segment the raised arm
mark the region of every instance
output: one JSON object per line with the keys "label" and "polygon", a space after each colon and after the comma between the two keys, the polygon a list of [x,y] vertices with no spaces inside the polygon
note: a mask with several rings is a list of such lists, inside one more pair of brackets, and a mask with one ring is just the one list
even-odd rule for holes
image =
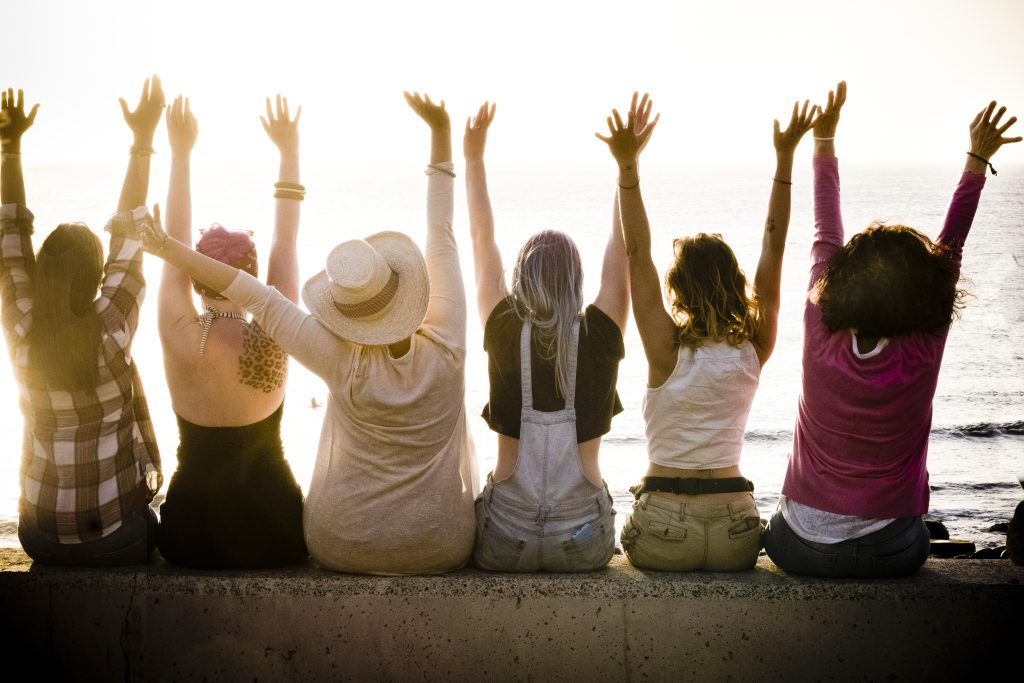
{"label": "raised arm", "polygon": [[[171,152],[170,179],[167,200],[166,229],[170,236],[188,247],[192,247],[191,231],[192,227],[190,183],[190,156],[198,135],[197,121],[191,111],[189,99],[178,96],[166,112],[166,123]],[[163,268],[158,296],[158,318],[161,337],[164,341],[174,338],[177,325],[194,320],[195,316],[191,283],[188,274],[169,264]]]}
{"label": "raised arm", "polygon": [[[607,144],[619,167],[617,194],[628,267],[629,286],[634,314],[649,366],[649,386],[660,386],[675,368],[678,346],[678,332],[676,324],[664,307],[659,278],[651,253],[650,228],[640,189],[640,181],[638,169],[639,157],[658,121],[658,117],[647,123],[652,105],[646,94],[638,103],[635,92],[625,125],[616,109],[607,120],[610,136],[595,135]],[[639,125],[642,120],[646,125]]]}
{"label": "raised arm", "polygon": [[301,105],[296,111],[294,118],[290,118],[288,100],[276,95],[276,110],[272,109],[270,98],[266,100],[267,117],[260,119],[268,136],[280,152],[279,178],[275,186],[275,225],[268,265],[267,283],[276,288],[293,303],[297,303],[299,292],[299,276],[296,244],[300,217],[300,203],[304,195],[304,187],[300,184],[299,163],[299,140],[298,125],[301,114]]}
{"label": "raised arm", "polygon": [[125,212],[146,204],[150,171],[150,158],[153,153],[153,137],[164,108],[165,101],[159,78],[155,75],[145,81],[137,108],[132,112],[123,98],[119,99],[123,115],[133,134],[134,140],[130,152],[130,159],[118,205],[118,212]]}
{"label": "raised arm", "polygon": [[16,101],[14,90],[0,92],[0,154],[0,200],[4,206],[0,210],[0,306],[3,328],[9,342],[9,348],[13,354],[17,342],[27,334],[31,313],[33,289],[32,276],[35,264],[32,244],[33,216],[25,206],[26,201],[21,162],[21,137],[33,123],[39,104],[33,106],[29,114],[25,115],[23,91],[19,90]]}
{"label": "raised arm", "polygon": [[987,167],[995,171],[990,162],[993,155],[1005,144],[1020,142],[1022,137],[1007,137],[1003,134],[1017,121],[1013,115],[1001,127],[999,123],[1007,108],[1001,106],[992,117],[998,103],[993,101],[979,112],[970,125],[970,145],[963,174],[954,194],[938,241],[950,246],[953,258],[959,263],[962,257],[962,250],[974,217],[984,182]]}
{"label": "raised arm", "polygon": [[610,317],[618,326],[620,331],[624,332],[628,319],[630,299],[629,272],[621,221],[618,192],[616,192],[613,202],[612,226],[606,246],[602,266],[600,287],[594,305]]}
{"label": "raised arm", "polygon": [[4,204],[26,205],[26,200],[21,160],[21,139],[23,135],[33,123],[40,104],[35,104],[26,116],[24,109],[24,98],[22,89],[17,91],[17,100],[13,88],[0,93],[0,147],[2,154],[0,161],[0,201]]}
{"label": "raised arm", "polygon": [[791,120],[786,130],[781,130],[779,121],[775,120],[773,137],[777,160],[762,241],[762,249],[754,281],[753,291],[759,314],[753,342],[761,365],[765,364],[771,355],[775,345],[780,301],[781,274],[786,240],[790,221],[792,173],[795,150],[803,136],[813,126],[816,108],[809,108],[809,101],[805,101],[801,110],[798,102],[794,104]]}
{"label": "raised arm", "polygon": [[252,312],[254,318],[284,351],[314,372],[329,381],[348,370],[343,364],[344,358],[323,351],[333,345],[348,344],[338,338],[291,302],[247,273],[204,255],[168,236],[161,227],[159,206],[155,206],[153,220],[147,222],[141,232],[142,246],[147,251],[179,269]]}
{"label": "raised arm", "polygon": [[428,176],[426,262],[430,284],[430,297],[424,323],[442,335],[455,347],[465,350],[466,312],[465,291],[453,228],[454,175],[452,160],[451,125],[443,100],[436,104],[426,95],[405,92],[405,98],[410,107],[427,123],[431,131],[431,155],[426,172]]}
{"label": "raised arm", "polygon": [[464,136],[464,155],[466,162],[466,184],[471,236],[473,247],[478,312],[482,326],[486,321],[496,305],[508,295],[501,255],[495,237],[493,214],[488,190],[484,160],[487,133],[496,111],[496,105],[485,102],[480,108],[476,116],[467,120]]}
{"label": "raised arm", "polygon": [[815,144],[813,161],[814,177],[814,201],[815,235],[812,246],[811,286],[819,278],[827,262],[844,245],[844,232],[840,207],[840,190],[838,168],[834,142],[841,109],[846,100],[846,82],[840,81],[835,91],[830,91],[825,109],[818,107],[819,114],[814,124],[813,133]]}

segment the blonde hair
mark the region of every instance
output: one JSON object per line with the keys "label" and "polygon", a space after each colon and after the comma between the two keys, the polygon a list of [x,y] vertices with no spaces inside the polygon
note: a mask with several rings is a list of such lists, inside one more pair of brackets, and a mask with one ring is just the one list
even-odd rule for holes
{"label": "blonde hair", "polygon": [[675,258],[665,277],[666,295],[670,301],[672,316],[678,327],[679,343],[690,348],[701,347],[706,341],[725,342],[735,346],[754,337],[759,315],[756,303],[750,295],[746,278],[729,246],[716,234],[699,233],[691,237],[680,238],[674,241]]}
{"label": "blonde hair", "polygon": [[572,239],[559,231],[547,230],[535,234],[526,241],[519,252],[512,274],[511,295],[515,312],[523,322],[529,320],[535,329],[538,354],[542,359],[554,361],[556,385],[560,395],[565,398],[569,391],[569,353],[574,325],[580,320],[583,302],[582,269],[579,253]]}

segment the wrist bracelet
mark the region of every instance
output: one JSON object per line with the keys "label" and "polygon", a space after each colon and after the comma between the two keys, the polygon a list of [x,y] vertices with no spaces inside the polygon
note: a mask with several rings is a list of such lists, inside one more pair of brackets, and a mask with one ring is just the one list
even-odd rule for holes
{"label": "wrist bracelet", "polygon": [[989,160],[983,157],[969,151],[965,154],[987,165],[992,172],[993,177],[998,175],[996,170]]}
{"label": "wrist bracelet", "polygon": [[777,183],[783,184],[788,186],[792,186],[794,182],[780,179],[776,177],[773,177],[773,181]]}
{"label": "wrist bracelet", "polygon": [[832,141],[835,139],[834,136],[832,137],[814,137],[813,139],[816,141]]}
{"label": "wrist bracelet", "polygon": [[638,187],[640,183],[639,175],[636,182],[632,185],[626,186],[617,180],[617,184],[620,189],[627,190],[633,189]]}
{"label": "wrist bracelet", "polygon": [[[444,173],[448,175],[453,178],[457,177],[456,176],[455,172],[438,164],[427,164],[427,169],[432,169],[437,172]],[[425,171],[426,175],[430,175],[429,171]]]}
{"label": "wrist bracelet", "polygon": [[297,201],[302,201],[304,198],[304,193],[299,191],[283,189],[279,189],[274,194],[274,199],[289,199]]}
{"label": "wrist bracelet", "polygon": [[0,155],[4,159],[21,159],[21,152],[3,152]]}
{"label": "wrist bracelet", "polygon": [[130,149],[130,156],[151,156],[155,151],[152,146],[143,146],[133,145]]}
{"label": "wrist bracelet", "polygon": [[303,185],[298,183],[285,182],[276,182],[274,185],[275,188],[281,190],[290,190],[302,192],[304,193],[306,189]]}

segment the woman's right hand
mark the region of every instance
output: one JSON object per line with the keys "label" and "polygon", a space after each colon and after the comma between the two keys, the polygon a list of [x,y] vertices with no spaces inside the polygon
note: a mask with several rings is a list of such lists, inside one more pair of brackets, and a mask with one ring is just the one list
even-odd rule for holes
{"label": "woman's right hand", "polygon": [[33,124],[39,105],[35,104],[26,116],[24,109],[24,98],[22,89],[17,90],[17,100],[13,88],[0,92],[0,144],[4,151],[15,153],[20,151],[20,142],[22,136]]}
{"label": "woman's right hand", "polygon": [[292,153],[297,153],[299,148],[299,137],[298,126],[302,109],[300,105],[297,109],[294,118],[290,118],[289,107],[287,97],[282,97],[279,93],[276,97],[276,115],[271,105],[271,99],[266,97],[266,118],[260,117],[264,129],[271,140],[278,148],[281,154]]}
{"label": "woman's right hand", "polygon": [[819,114],[814,124],[813,131],[814,138],[831,140],[835,135],[840,115],[840,111],[846,100],[847,88],[845,81],[840,81],[834,91],[829,91],[828,99],[825,108],[818,107]]}
{"label": "woman's right hand", "polygon": [[596,132],[596,137],[606,143],[620,167],[635,166],[653,131],[660,118],[660,113],[651,122],[650,117],[653,104],[646,93],[638,100],[638,93],[634,91],[626,123],[623,122],[618,111],[614,109],[607,120],[610,135],[606,137]]}
{"label": "woman's right hand", "polygon": [[496,111],[496,104],[485,102],[480,107],[477,115],[467,119],[464,137],[464,156],[467,161],[483,161],[486,143],[487,133]]}
{"label": "woman's right hand", "polygon": [[179,95],[168,108],[166,114],[166,120],[169,143],[173,154],[188,155],[191,151],[196,141],[198,134],[198,124],[190,109],[189,99]]}
{"label": "woman's right hand", "polygon": [[122,98],[118,98],[124,118],[134,135],[134,144],[138,147],[151,147],[156,127],[157,127],[165,106],[165,100],[158,75],[145,80],[138,106],[134,111],[130,111],[126,101]]}

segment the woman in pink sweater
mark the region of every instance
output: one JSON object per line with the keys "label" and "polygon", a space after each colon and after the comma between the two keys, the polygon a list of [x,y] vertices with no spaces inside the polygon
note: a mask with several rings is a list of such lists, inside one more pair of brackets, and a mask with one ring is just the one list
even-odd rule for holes
{"label": "woman in pink sweater", "polygon": [[764,538],[769,557],[782,569],[795,573],[834,577],[896,576],[915,572],[927,558],[930,538],[921,517],[928,509],[929,492],[926,460],[933,399],[949,325],[962,304],[963,291],[957,288],[963,244],[970,230],[991,156],[1004,144],[1022,140],[1002,136],[1016,119],[999,124],[1005,110],[992,102],[971,122],[968,158],[937,242],[907,226],[874,224],[844,243],[834,138],[840,112],[846,98],[846,83],[840,82],[814,126],[814,202],[816,234],[813,242],[809,292],[804,317],[803,381],[792,452],[779,505]]}

